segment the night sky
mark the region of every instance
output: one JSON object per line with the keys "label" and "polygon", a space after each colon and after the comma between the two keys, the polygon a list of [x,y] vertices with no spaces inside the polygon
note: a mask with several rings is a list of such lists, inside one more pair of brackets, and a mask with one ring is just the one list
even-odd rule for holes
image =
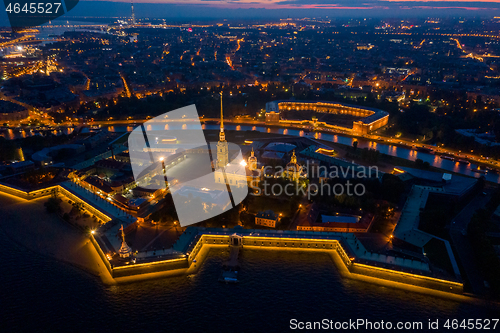
{"label": "night sky", "polygon": [[[279,16],[288,15],[296,17],[336,15],[347,16],[388,16],[392,17],[399,16],[445,16],[450,15],[483,16],[490,16],[500,12],[500,0],[483,0],[477,1],[455,0],[446,1],[440,0],[425,0],[421,1],[405,0],[136,0],[136,9],[144,12],[145,15],[156,16],[160,15],[151,4],[161,4],[166,8],[178,8],[180,15],[192,16],[198,14],[202,10],[208,16],[220,17],[221,12],[228,13],[234,12],[235,17],[241,16],[256,17],[269,15],[269,12]],[[83,12],[90,3],[97,3],[97,1],[82,1],[79,6]],[[185,9],[191,7],[192,13]],[[239,10],[246,13],[235,13]],[[101,4],[95,8],[107,5]],[[120,2],[130,3],[125,0]]]}
{"label": "night sky", "polygon": [[[134,0],[136,18],[162,18],[170,21],[218,19],[263,19],[308,17],[349,18],[400,18],[423,17],[487,17],[500,16],[500,0],[483,0],[477,1],[455,0],[446,1],[430,0],[417,1],[407,0]],[[62,17],[66,18],[86,16],[95,17],[130,17],[130,1],[101,1],[83,0],[72,10]],[[0,25],[7,25],[7,18],[4,11],[0,16]]]}

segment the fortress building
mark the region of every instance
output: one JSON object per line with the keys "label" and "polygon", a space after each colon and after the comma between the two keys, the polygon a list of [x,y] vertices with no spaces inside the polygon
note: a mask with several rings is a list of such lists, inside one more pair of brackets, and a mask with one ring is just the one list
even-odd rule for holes
{"label": "fortress building", "polygon": [[[335,102],[313,101],[273,101],[266,104],[266,123],[287,123],[304,125],[304,123],[309,123],[314,126],[349,132],[356,134],[367,134],[388,124],[389,115],[387,112],[377,109]],[[328,115],[351,116],[355,118],[351,126],[344,122],[336,121],[334,117],[317,117],[329,119],[322,121],[318,121],[318,119],[286,119],[285,111],[299,111],[321,113]]]}

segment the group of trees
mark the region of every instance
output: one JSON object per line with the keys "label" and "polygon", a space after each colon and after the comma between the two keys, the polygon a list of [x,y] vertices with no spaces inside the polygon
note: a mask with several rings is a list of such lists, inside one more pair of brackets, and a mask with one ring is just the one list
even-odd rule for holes
{"label": "group of trees", "polygon": [[500,118],[498,112],[494,110],[496,106],[488,104],[485,110],[484,103],[467,99],[464,95],[456,96],[448,96],[448,102],[444,104],[446,106],[438,107],[435,112],[431,112],[428,104],[415,103],[411,103],[408,109],[391,115],[390,121],[392,126],[386,129],[386,134],[391,135],[401,135],[406,138],[416,139],[435,145],[442,145],[459,150],[466,151],[474,150],[474,153],[492,157],[500,157],[500,148],[496,146],[492,146],[476,143],[473,137],[467,137],[455,132],[456,129],[476,129],[480,132],[487,132],[494,133],[500,140]]}
{"label": "group of trees", "polygon": [[367,148],[359,149],[357,147],[357,142],[356,140],[353,144],[353,148],[349,151],[346,154],[346,158],[355,157],[359,158],[362,160],[372,164],[376,164],[379,161],[381,154],[378,150],[374,149]]}
{"label": "group of trees", "polygon": [[135,95],[129,97],[119,97],[116,102],[112,99],[100,98],[95,101],[88,102],[81,105],[77,109],[67,108],[64,114],[84,116],[88,111],[99,109],[96,115],[92,115],[93,119],[102,120],[111,117],[115,119],[142,118],[149,116],[153,117],[178,108],[193,104],[197,106],[198,113],[207,117],[220,117],[220,97],[219,93],[222,89],[224,93],[223,99],[225,115],[229,117],[243,114],[247,115],[256,116],[257,112],[265,108],[265,103],[275,99],[287,99],[292,96],[288,89],[277,85],[268,85],[266,89],[259,86],[247,86],[241,87],[233,86],[215,87],[210,90],[202,86],[188,88],[182,91],[176,88],[162,93],[162,95],[152,95],[139,100]]}
{"label": "group of trees", "polygon": [[[388,205],[391,207],[398,205],[401,200],[405,187],[403,181],[395,175],[389,174],[384,174],[381,183],[377,178],[355,179],[350,179],[349,182],[354,186],[361,183],[365,188],[365,192],[362,196],[352,195],[345,193],[338,195],[328,195],[318,196],[316,200],[322,204],[331,205],[332,209],[339,208],[347,208],[354,209],[361,208],[365,211],[375,214],[380,213],[380,207]],[[336,184],[340,184],[345,187],[348,180],[344,179],[332,179],[327,182],[333,188]]]}
{"label": "group of trees", "polygon": [[62,210],[60,205],[62,201],[58,196],[58,192],[56,188],[55,188],[51,191],[51,195],[50,197],[45,204],[44,204],[48,213],[58,213]]}
{"label": "group of trees", "polygon": [[[50,196],[44,205],[46,209],[49,214],[58,213],[56,214],[61,214],[63,210],[61,206],[62,200],[59,195],[57,188],[52,188]],[[62,216],[63,219],[68,222],[71,220],[71,215],[78,219],[83,216],[85,210],[83,203],[77,202],[67,201],[72,204],[72,208],[70,212],[65,212]],[[94,216],[94,222],[97,222],[97,218]]]}

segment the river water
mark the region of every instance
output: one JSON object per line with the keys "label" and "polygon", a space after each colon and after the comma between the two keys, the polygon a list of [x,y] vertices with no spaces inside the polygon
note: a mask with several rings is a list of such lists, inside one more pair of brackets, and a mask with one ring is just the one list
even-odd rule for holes
{"label": "river water", "polygon": [[[394,145],[384,144],[369,140],[358,139],[358,148],[368,148],[375,149],[385,154],[402,158],[413,161],[417,158],[429,163],[431,166],[474,177],[480,177],[481,175],[471,170],[478,167],[472,163],[468,165],[445,159],[433,154],[418,151]],[[313,133],[309,134],[299,129],[290,129],[274,127],[225,124],[225,130],[248,131],[257,131],[265,133],[271,133],[314,138],[346,145],[351,146],[354,139],[347,136],[325,133]],[[9,129],[0,134],[9,139],[29,136],[34,135],[34,133]],[[120,125],[105,127],[108,131],[115,132],[124,132],[134,130],[133,126]],[[486,180],[500,184],[500,174],[489,173],[485,175]],[[194,127],[190,124],[178,125],[169,124],[169,128],[174,130],[183,129],[191,129]],[[218,130],[220,125],[204,124],[203,128],[209,130]],[[153,125],[152,130],[164,130],[165,128],[160,125]],[[73,129],[71,128],[63,128],[61,133],[69,134]],[[53,134],[59,133],[54,130]]]}
{"label": "river water", "polygon": [[125,332],[279,332],[289,331],[289,321],[293,318],[303,321],[319,321],[325,318],[340,321],[363,318],[372,321],[422,321],[426,326],[429,319],[439,319],[442,324],[446,319],[487,318],[498,316],[498,312],[489,307],[457,302],[342,278],[337,271],[330,257],[324,253],[245,250],[240,251],[240,283],[236,285],[226,285],[217,281],[221,266],[228,257],[228,249],[213,249],[197,274],[191,277],[181,276],[114,286],[106,286],[97,278],[64,263],[37,254],[10,240],[0,228],[0,250],[2,254],[2,271],[0,278],[2,307],[0,317],[4,331],[29,332],[91,332],[102,331]]}

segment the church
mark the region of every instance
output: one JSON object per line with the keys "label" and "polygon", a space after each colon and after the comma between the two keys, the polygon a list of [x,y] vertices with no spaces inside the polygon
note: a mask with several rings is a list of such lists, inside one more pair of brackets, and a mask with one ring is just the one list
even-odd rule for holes
{"label": "church", "polygon": [[[258,169],[258,161],[252,148],[251,156],[248,159],[248,161],[243,160],[239,163],[231,163],[229,157],[229,145],[225,138],[223,119],[222,91],[221,93],[221,114],[219,140],[217,144],[217,158],[214,164],[215,166],[215,170],[214,174],[216,183],[223,184],[235,185],[238,187],[243,187],[250,183],[253,187],[257,186],[261,178],[261,170]],[[237,152],[239,152],[239,147]],[[242,170],[243,167],[244,173]]]}
{"label": "church", "polygon": [[299,178],[303,176],[302,173],[302,167],[301,165],[297,163],[297,158],[295,154],[295,149],[291,157],[291,161],[287,164],[283,173],[283,176],[291,181],[298,182]]}

